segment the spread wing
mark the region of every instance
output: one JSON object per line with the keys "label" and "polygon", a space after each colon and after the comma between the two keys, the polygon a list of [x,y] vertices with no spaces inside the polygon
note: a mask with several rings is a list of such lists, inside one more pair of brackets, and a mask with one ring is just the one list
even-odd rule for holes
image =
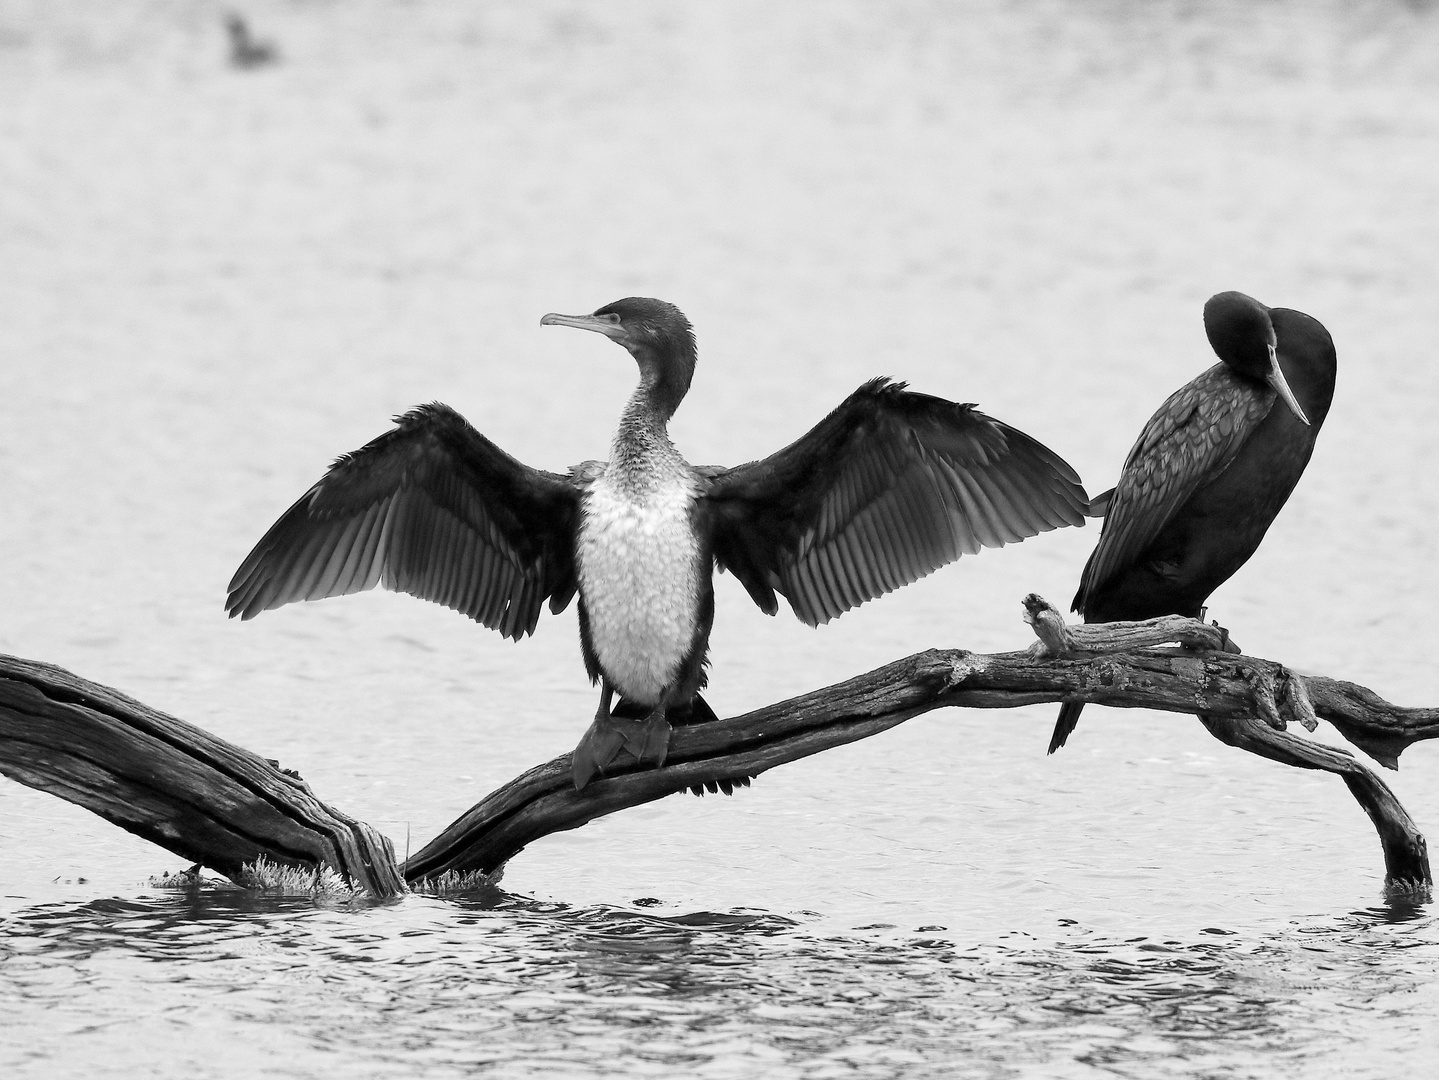
{"label": "spread wing", "polygon": [[1272,406],[1276,396],[1268,387],[1241,379],[1222,363],[1212,367],[1173,394],[1149,420],[1127,458],[1110,502],[1098,545],[1087,563],[1073,609],[1082,613],[1087,597],[1138,562],[1181,506],[1206,483],[1223,471]]}
{"label": "spread wing", "polygon": [[735,468],[698,470],[707,483],[701,509],[713,515],[714,555],[720,567],[734,573],[766,614],[777,611],[776,592],[786,596],[799,619],[813,626],[921,577],[957,558],[1065,525],[1082,525],[1088,500],[1076,474],[1063,460],[1033,439],[969,406],[909,391],[878,378],[862,386],[805,436],[773,456]]}
{"label": "spread wing", "polygon": [[397,417],[395,428],[335,462],[327,473],[268,530],[230,581],[227,611],[244,619],[291,602],[341,595],[380,586],[444,604],[513,639],[533,632],[545,598],[556,613],[566,606],[576,590],[574,546],[583,476],[566,477],[525,466],[491,443],[448,406],[433,402]]}

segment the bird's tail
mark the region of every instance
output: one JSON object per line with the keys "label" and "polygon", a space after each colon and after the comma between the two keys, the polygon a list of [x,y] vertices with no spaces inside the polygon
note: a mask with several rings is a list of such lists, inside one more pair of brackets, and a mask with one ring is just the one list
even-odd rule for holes
{"label": "bird's tail", "polygon": [[[688,726],[717,721],[718,717],[700,695],[696,694],[688,706],[672,710],[666,715],[673,726]],[[691,786],[689,790],[695,795],[702,797],[706,792],[732,795],[735,788],[748,788],[753,777],[741,774],[733,776],[720,778]]]}
{"label": "bird's tail", "polygon": [[1052,754],[1058,749],[1066,744],[1067,739],[1077,725],[1082,710],[1084,706],[1084,702],[1067,702],[1062,704],[1051,739],[1048,750],[1048,754]]}
{"label": "bird's tail", "polygon": [[[715,721],[718,717],[700,695],[695,696],[690,703],[671,706],[666,713],[666,720],[674,727],[680,727]],[[615,718],[638,720],[645,720],[653,710],[653,705],[647,705],[632,701],[621,696],[612,706],[611,713]]]}
{"label": "bird's tail", "polygon": [[688,705],[672,707],[667,713],[667,718],[672,726],[688,726],[716,721],[718,718],[711,708],[700,695],[696,694]]}

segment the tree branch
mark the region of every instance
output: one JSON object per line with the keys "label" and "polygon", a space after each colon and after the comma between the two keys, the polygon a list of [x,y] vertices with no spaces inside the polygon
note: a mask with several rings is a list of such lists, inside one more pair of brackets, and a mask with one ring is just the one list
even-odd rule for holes
{"label": "tree branch", "polygon": [[543,835],[579,827],[594,818],[688,789],[718,789],[782,764],[875,734],[920,714],[940,707],[1001,708],[1067,700],[1206,716],[1211,732],[1232,745],[1299,767],[1339,773],[1378,829],[1392,888],[1424,888],[1432,881],[1423,838],[1383,780],[1344,752],[1305,742],[1280,731],[1291,718],[1312,728],[1316,712],[1363,749],[1377,748],[1392,768],[1409,743],[1439,736],[1439,710],[1396,708],[1362,687],[1323,678],[1297,676],[1279,664],[1232,653],[1149,647],[1175,641],[1203,649],[1221,649],[1228,642],[1223,630],[1176,616],[1143,622],[1069,626],[1054,608],[1033,594],[1025,600],[1026,617],[1041,640],[1027,651],[985,655],[958,650],[929,650],[828,688],[734,718],[674,730],[665,767],[621,770],[594,780],[578,793],[569,785],[569,755],[536,767],[485,798],[405,863],[405,877],[413,883],[445,872],[491,871]]}
{"label": "tree branch", "polygon": [[64,798],[195,863],[203,864],[237,881],[261,857],[284,866],[328,867],[374,896],[393,896],[405,891],[389,842],[371,827],[323,804],[296,775],[280,771],[277,765],[126,696],[52,665],[0,656],[0,771],[14,780]]}
{"label": "tree branch", "polygon": [[0,656],[0,773],[79,804],[189,859],[237,879],[260,856],[285,866],[329,866],[373,895],[389,896],[448,873],[493,872],[527,845],[546,835],[686,789],[724,791],[776,766],[878,733],[939,707],[1000,708],[1068,700],[1198,715],[1217,739],[1289,765],[1338,773],[1374,822],[1383,848],[1389,885],[1397,889],[1425,889],[1432,882],[1424,839],[1381,778],[1346,752],[1300,739],[1283,730],[1291,720],[1312,728],[1318,717],[1328,720],[1350,741],[1392,768],[1408,744],[1439,736],[1439,709],[1399,709],[1363,687],[1316,676],[1299,676],[1277,663],[1222,651],[1227,642],[1222,630],[1182,618],[1070,627],[1052,607],[1033,595],[1026,599],[1026,617],[1041,640],[1025,651],[985,655],[956,650],[928,650],[833,686],[736,717],[674,730],[665,767],[616,769],[577,791],[572,787],[569,754],[534,768],[490,794],[399,868],[383,836],[317,800],[303,782],[263,759],[117,693],[48,665]]}

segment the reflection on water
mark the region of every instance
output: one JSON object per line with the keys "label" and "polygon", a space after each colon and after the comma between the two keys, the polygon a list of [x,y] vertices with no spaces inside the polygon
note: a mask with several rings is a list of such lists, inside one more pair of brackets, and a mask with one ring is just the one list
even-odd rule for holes
{"label": "reflection on water", "polygon": [[174,1038],[170,1065],[206,1069],[206,1052],[190,1043],[213,1024],[253,1026],[266,1068],[302,1076],[319,1065],[395,1062],[443,1076],[490,1062],[516,1075],[832,1075],[1009,1075],[1046,1062],[1096,1066],[1135,1076],[1167,1071],[1206,1076],[1280,1056],[1318,1060],[1361,1035],[1399,1050],[1421,1038],[1439,993],[1430,977],[1435,928],[1415,911],[1385,907],[1298,925],[1290,933],[1256,941],[1213,927],[1192,941],[1119,940],[1069,925],[1049,945],[1022,934],[966,946],[935,926],[827,934],[814,916],[700,912],[671,917],[611,909],[579,909],[493,892],[471,898],[332,909],[221,891],[172,898],[41,906],[17,912],[4,926],[5,1007],[35,1018],[24,1039],[36,1071],[84,1043],[97,1063],[130,1025],[161,1025]]}

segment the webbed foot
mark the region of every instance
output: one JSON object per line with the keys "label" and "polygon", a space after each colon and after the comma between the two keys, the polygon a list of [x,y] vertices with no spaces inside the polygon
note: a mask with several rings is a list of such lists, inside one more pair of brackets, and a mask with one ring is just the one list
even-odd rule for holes
{"label": "webbed foot", "polygon": [[582,789],[597,771],[601,771],[613,762],[625,745],[625,734],[621,727],[632,722],[597,716],[580,740],[572,755],[572,780],[576,790]]}
{"label": "webbed foot", "polygon": [[664,709],[659,707],[645,721],[634,723],[631,737],[626,740],[625,747],[641,763],[652,761],[656,768],[663,766],[667,756],[669,742],[672,730],[671,725],[667,722]]}
{"label": "webbed foot", "polygon": [[640,721],[597,715],[572,754],[572,779],[576,790],[582,789],[597,772],[602,772],[616,760],[624,750],[640,764],[651,763],[658,768],[666,760],[671,729],[662,710],[656,710],[647,720]]}

